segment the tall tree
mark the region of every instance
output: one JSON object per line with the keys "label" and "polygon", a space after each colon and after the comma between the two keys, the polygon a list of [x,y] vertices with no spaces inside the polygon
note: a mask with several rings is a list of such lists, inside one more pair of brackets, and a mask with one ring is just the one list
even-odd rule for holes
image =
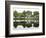
{"label": "tall tree", "polygon": [[38,21],[36,20],[38,20],[39,23],[39,12],[38,11],[34,11],[34,20]]}
{"label": "tall tree", "polygon": [[23,11],[24,17],[24,22],[25,20],[26,15],[24,14],[26,14],[25,10]]}
{"label": "tall tree", "polygon": [[[28,21],[29,20],[31,15],[32,15],[32,12],[31,11],[27,11],[26,13],[27,19],[27,23]],[[28,17],[29,17],[29,18],[28,19]]]}
{"label": "tall tree", "polygon": [[18,16],[17,15],[17,11],[15,9],[14,13],[14,17]]}
{"label": "tall tree", "polygon": [[13,14],[15,18],[14,19],[16,22],[17,13],[16,9]]}

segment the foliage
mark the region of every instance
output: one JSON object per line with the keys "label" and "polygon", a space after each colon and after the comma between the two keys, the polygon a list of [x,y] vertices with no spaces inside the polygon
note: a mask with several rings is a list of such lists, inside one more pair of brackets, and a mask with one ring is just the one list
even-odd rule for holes
{"label": "foliage", "polygon": [[[39,12],[38,11],[34,11],[33,13],[35,13],[32,15],[32,11],[26,11],[25,10],[22,13],[18,13],[16,10],[13,12],[13,14],[15,18],[13,18],[15,20],[15,22],[14,22],[14,27],[17,27],[18,25],[22,25],[25,28],[25,27],[32,27],[32,24],[34,24],[34,27],[38,27],[39,26]],[[24,20],[24,21],[16,22],[16,20]],[[29,20],[30,20],[30,23],[29,23]],[[25,20],[27,20],[27,22]],[[36,20],[36,22],[34,22]],[[38,19],[38,22],[37,22]],[[27,17],[27,18],[26,18]],[[33,21],[32,20],[33,20]],[[27,23],[28,22],[28,23]]]}

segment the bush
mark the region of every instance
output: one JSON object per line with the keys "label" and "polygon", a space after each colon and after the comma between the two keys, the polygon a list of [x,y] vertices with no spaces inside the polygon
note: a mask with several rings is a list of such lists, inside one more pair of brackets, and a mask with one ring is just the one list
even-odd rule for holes
{"label": "bush", "polygon": [[14,21],[14,27],[17,28],[17,25]]}
{"label": "bush", "polygon": [[39,23],[34,23],[34,27],[39,27]]}

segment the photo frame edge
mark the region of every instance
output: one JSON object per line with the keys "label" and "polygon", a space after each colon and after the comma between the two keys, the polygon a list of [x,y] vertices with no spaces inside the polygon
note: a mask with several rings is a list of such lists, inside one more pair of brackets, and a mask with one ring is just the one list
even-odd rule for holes
{"label": "photo frame edge", "polygon": [[[39,3],[40,4],[43,5],[43,33],[37,33],[37,34],[26,34],[25,35],[23,34],[23,35],[9,35],[9,16],[8,15],[9,15],[9,11],[8,10],[9,8],[8,7],[9,5],[7,4],[9,2],[5,1],[5,35],[6,37],[18,37],[18,36],[36,36],[36,35],[45,35],[45,3]],[[16,1],[14,1],[15,3]],[[34,3],[33,1],[32,3]],[[18,1],[18,2],[20,2]],[[24,3],[24,2],[23,2]],[[26,3],[26,2],[25,3]],[[29,3],[29,2],[28,2]],[[31,3],[31,2],[30,2]],[[7,18],[8,17],[8,18]],[[6,26],[7,25],[7,26]]]}

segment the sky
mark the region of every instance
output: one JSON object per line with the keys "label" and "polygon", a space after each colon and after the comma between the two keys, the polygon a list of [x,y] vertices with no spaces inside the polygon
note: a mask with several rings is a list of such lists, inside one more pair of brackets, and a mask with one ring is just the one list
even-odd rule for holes
{"label": "sky", "polygon": [[[28,7],[27,5],[11,5],[13,8],[14,12],[15,10],[21,13],[25,10],[25,11],[32,11],[33,13],[34,11],[39,11],[39,6],[31,6],[30,4]],[[34,8],[34,7],[36,7]],[[33,11],[32,10],[33,10]]]}

